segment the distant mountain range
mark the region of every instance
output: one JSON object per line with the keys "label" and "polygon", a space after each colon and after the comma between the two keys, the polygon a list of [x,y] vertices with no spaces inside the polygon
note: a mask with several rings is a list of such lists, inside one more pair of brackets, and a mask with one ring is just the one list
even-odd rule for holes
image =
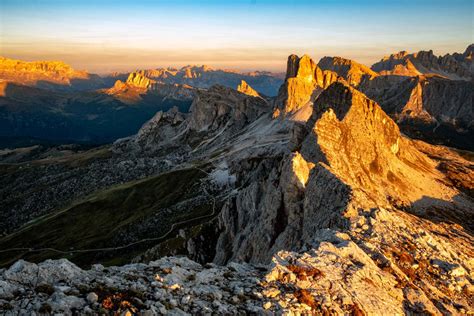
{"label": "distant mountain range", "polygon": [[40,143],[47,144],[77,143],[94,144],[106,143],[136,133],[142,124],[152,117],[157,111],[169,109],[176,105],[180,111],[187,112],[191,103],[196,88],[207,88],[214,84],[220,84],[235,87],[244,79],[254,84],[265,93],[270,95],[275,94],[283,79],[266,72],[259,72],[243,74],[221,70],[213,70],[206,66],[188,66],[179,70],[167,69],[143,70],[130,73],[109,75],[102,77],[82,71],[78,71],[63,62],[27,62],[0,57],[0,147],[14,147]]}
{"label": "distant mountain range", "polygon": [[[116,73],[102,77],[82,71],[77,71],[63,62],[25,62],[0,57],[0,146],[18,146],[40,142],[65,143],[69,142],[95,144],[110,142],[132,134],[158,111],[177,106],[181,112],[187,112],[197,89],[207,89],[216,84],[233,88],[246,89],[251,86],[258,95],[274,97],[277,104],[285,101],[293,110],[292,104],[301,104],[315,99],[319,93],[331,83],[342,79],[378,102],[399,124],[403,131],[411,136],[466,149],[474,148],[473,80],[474,76],[473,57],[474,48],[471,44],[464,53],[456,53],[438,57],[431,51],[423,51],[412,54],[401,52],[385,57],[370,68],[354,61],[339,57],[325,57],[309,67],[318,70],[313,82],[300,79],[289,67],[285,83],[282,76],[266,72],[240,73],[232,71],[215,70],[207,66],[187,66],[180,69],[166,68],[139,70],[129,73]],[[306,91],[286,97],[285,91],[292,91],[292,84]],[[303,117],[310,115],[301,110],[299,115]],[[302,86],[296,82],[305,82]]]}
{"label": "distant mountain range", "polygon": [[[47,311],[69,314],[87,309],[91,314],[153,311],[157,307],[162,314],[208,314],[216,308],[221,314],[368,315],[462,314],[474,309],[472,281],[474,218],[474,156],[472,150],[472,111],[473,81],[458,67],[469,64],[469,53],[455,54],[449,67],[439,58],[403,61],[380,72],[342,57],[324,57],[318,64],[308,56],[289,55],[286,74],[276,96],[268,96],[241,78],[236,89],[219,84],[206,88],[160,80],[161,75],[138,71],[117,79],[113,86],[91,91],[55,91],[8,82],[2,84],[3,123],[22,131],[32,127],[31,136],[48,130],[59,136],[74,125],[74,135],[92,131],[103,137],[112,125],[120,133],[146,109],[157,111],[135,134],[93,149],[83,145],[37,146],[0,150],[0,299],[5,302],[0,308],[16,314]],[[417,73],[390,73],[401,63]],[[449,148],[438,143],[466,149]]]}

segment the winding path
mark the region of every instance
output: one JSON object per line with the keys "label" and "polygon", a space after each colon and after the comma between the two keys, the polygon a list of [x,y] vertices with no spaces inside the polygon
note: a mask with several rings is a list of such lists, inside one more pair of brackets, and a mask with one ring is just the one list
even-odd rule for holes
{"label": "winding path", "polygon": [[[100,248],[82,249],[65,251],[49,247],[43,248],[15,248],[4,249],[0,250],[0,253],[10,252],[17,251],[24,251],[25,253],[38,252],[49,251],[64,254],[81,253],[94,252],[109,251],[113,251],[125,249],[136,245],[142,243],[161,240],[165,238],[175,230],[178,226],[189,223],[189,222],[203,219],[209,217],[213,217],[216,212],[216,199],[213,195],[209,194],[205,188],[203,190],[206,195],[212,199],[213,203],[212,213],[207,215],[203,215],[198,217],[178,222],[172,224],[169,230],[160,237],[142,239],[122,246]],[[191,167],[205,173],[209,175],[209,173],[197,167]]]}

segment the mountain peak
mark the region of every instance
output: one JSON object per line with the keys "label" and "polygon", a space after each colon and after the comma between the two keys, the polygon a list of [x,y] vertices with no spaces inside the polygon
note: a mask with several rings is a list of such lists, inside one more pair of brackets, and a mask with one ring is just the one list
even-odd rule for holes
{"label": "mountain peak", "polygon": [[321,70],[311,58],[307,55],[303,55],[301,58],[293,54],[288,57],[287,66],[286,79],[284,84],[280,89],[276,102],[277,113],[286,113],[295,112],[306,105],[308,102],[312,102],[317,95],[326,87],[331,83],[337,80],[337,76],[334,72]]}
{"label": "mountain peak", "polygon": [[250,86],[245,80],[241,80],[241,82],[237,87],[237,91],[249,95],[249,96],[260,97],[259,93]]}
{"label": "mountain peak", "polygon": [[[371,207],[370,203],[377,201],[378,205],[388,204],[386,197],[391,195],[408,202],[412,202],[422,198],[428,191],[435,196],[444,196],[443,188],[436,184],[436,177],[440,176],[434,169],[435,165],[415,148],[410,141],[402,136],[397,125],[382,109],[378,104],[357,90],[343,83],[336,82],[326,89],[315,102],[312,116],[307,124],[310,129],[310,137],[303,144],[301,151],[306,160],[314,163],[323,162],[330,166],[331,170],[354,188],[361,187],[372,195],[364,198],[364,207]],[[427,170],[431,170],[433,179],[425,178]],[[356,154],[363,152],[363,156]]]}
{"label": "mountain peak", "polygon": [[439,56],[434,55],[433,50],[415,52],[410,54],[404,51],[385,57],[378,62],[372,65],[371,69],[384,75],[393,75],[416,76],[421,74],[426,75],[435,75],[454,80],[461,80],[470,81],[474,77],[474,73],[471,65],[472,63],[470,57],[474,46],[470,45],[463,54],[456,53]]}
{"label": "mountain peak", "polygon": [[130,73],[127,79],[126,83],[137,87],[144,88],[150,88],[156,81],[150,79],[141,73],[139,72],[133,72],[131,73]]}
{"label": "mountain peak", "polygon": [[50,86],[54,85],[59,86],[68,86],[72,85],[73,81],[80,81],[84,83],[96,84],[101,80],[95,75],[91,75],[85,71],[78,71],[74,69],[69,65],[62,61],[32,61],[30,62],[0,57],[0,78],[9,81],[22,84],[36,86]]}
{"label": "mountain peak", "polygon": [[351,86],[357,87],[364,81],[372,78],[377,76],[378,74],[366,66],[349,59],[344,58],[335,56],[336,57],[330,57],[326,56],[319,61],[318,66],[323,70],[328,70],[333,71],[346,80]]}
{"label": "mountain peak", "polygon": [[466,57],[474,55],[474,44],[470,44],[466,49],[463,55]]}

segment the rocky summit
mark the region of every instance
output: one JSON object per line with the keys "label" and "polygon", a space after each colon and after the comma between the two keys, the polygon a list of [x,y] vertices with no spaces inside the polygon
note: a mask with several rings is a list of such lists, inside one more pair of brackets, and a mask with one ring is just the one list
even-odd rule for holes
{"label": "rocky summit", "polygon": [[[99,92],[130,107],[157,96],[171,107],[159,110],[143,124],[137,133],[93,149],[73,146],[15,148],[0,150],[0,229],[0,313],[7,315],[53,314],[170,315],[322,315],[464,315],[474,311],[474,161],[469,136],[472,131],[472,85],[464,66],[472,60],[472,49],[439,58],[428,52],[395,54],[370,68],[342,57],[324,57],[318,64],[308,56],[289,55],[285,79],[274,98],[244,79],[229,88],[229,81],[211,86],[185,84],[206,82],[215,71],[204,66],[136,71]],[[45,93],[38,88],[13,86],[19,91],[34,89],[35,93]],[[179,105],[182,101],[190,102],[185,112]]]}

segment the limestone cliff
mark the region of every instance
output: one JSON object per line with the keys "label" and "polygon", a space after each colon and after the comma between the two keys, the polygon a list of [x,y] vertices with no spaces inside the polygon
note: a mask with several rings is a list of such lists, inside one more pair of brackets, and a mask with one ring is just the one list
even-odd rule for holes
{"label": "limestone cliff", "polygon": [[470,150],[474,149],[474,143],[472,139],[474,135],[474,122],[473,101],[474,85],[470,82],[463,80],[451,80],[434,76],[419,76],[415,77],[391,76],[379,76],[365,83],[359,88],[371,98],[377,101],[387,113],[399,123],[404,133],[416,138],[420,138],[433,143],[439,143]]}
{"label": "limestone cliff", "polygon": [[240,84],[237,87],[237,91],[249,95],[249,96],[260,97],[260,94],[249,85],[248,84],[246,81],[242,80]]}
{"label": "limestone cliff", "polygon": [[175,84],[169,84],[155,81],[147,77],[141,71],[130,73],[125,83],[120,80],[117,80],[112,88],[104,90],[106,94],[112,95],[123,102],[131,104],[139,102],[146,95],[158,95],[165,99],[184,101],[190,101],[194,98],[195,89],[187,85]]}
{"label": "limestone cliff", "polygon": [[285,114],[296,112],[315,99],[319,93],[333,82],[338,80],[338,76],[334,72],[321,70],[309,56],[305,55],[300,58],[294,54],[288,57],[287,66],[287,71],[285,81],[279,91],[278,97],[275,102],[275,106],[278,112]]}
{"label": "limestone cliff", "polygon": [[136,87],[148,89],[153,87],[152,86],[157,82],[154,80],[152,80],[147,77],[141,73],[139,72],[132,72],[128,77],[126,83],[136,86]]}
{"label": "limestone cliff", "polygon": [[339,57],[323,57],[318,63],[318,67],[323,70],[327,70],[332,71],[336,73],[340,76],[344,78],[351,86],[357,87],[364,81],[370,80],[379,75],[369,68],[352,60],[347,59]]}
{"label": "limestone cliff", "polygon": [[[437,169],[438,163],[419,151],[412,141],[401,135],[395,122],[374,102],[360,92],[341,83],[333,83],[316,99],[312,116],[307,124],[306,132],[299,133],[300,145],[294,147],[298,150],[281,159],[268,159],[239,166],[237,179],[238,183],[250,183],[239,189],[239,193],[224,206],[219,221],[222,231],[217,247],[216,262],[222,263],[228,260],[239,260],[253,262],[267,262],[277,250],[314,249],[302,255],[301,266],[326,265],[328,260],[339,260],[349,254],[357,255],[362,267],[372,270],[370,280],[378,279],[377,275],[388,277],[386,281],[371,285],[380,288],[381,294],[391,292],[390,308],[437,313],[456,312],[458,303],[468,309],[469,294],[463,294],[460,285],[456,304],[446,298],[451,297],[443,280],[441,271],[449,266],[474,268],[466,261],[472,250],[469,234],[472,222],[463,227],[453,224],[449,228],[433,223],[429,214],[449,218],[457,223],[472,215],[473,203],[460,189],[450,184],[449,176]],[[445,266],[432,274],[426,273],[431,259]],[[293,253],[276,259],[290,264],[294,258]],[[365,284],[355,276],[348,282],[355,282],[351,287]],[[287,280],[280,270],[272,280]],[[370,313],[371,305],[367,300],[361,308]],[[432,242],[443,248],[442,253],[432,249]],[[467,284],[467,273],[462,271],[463,279],[462,284]],[[447,236],[439,236],[440,231]]]}
{"label": "limestone cliff", "polygon": [[102,79],[96,75],[87,73],[86,71],[79,71],[74,69],[69,65],[60,61],[37,61],[29,62],[0,57],[0,79],[15,83],[43,88],[47,88],[55,90],[65,90],[69,89],[78,90],[96,89],[104,86]]}
{"label": "limestone cliff", "polygon": [[385,74],[407,75],[412,76],[422,74],[435,74],[449,79],[460,80],[472,80],[474,73],[472,54],[472,44],[461,54],[457,53],[440,56],[434,55],[433,51],[422,51],[411,54],[405,51],[387,56],[372,66],[372,70]]}

